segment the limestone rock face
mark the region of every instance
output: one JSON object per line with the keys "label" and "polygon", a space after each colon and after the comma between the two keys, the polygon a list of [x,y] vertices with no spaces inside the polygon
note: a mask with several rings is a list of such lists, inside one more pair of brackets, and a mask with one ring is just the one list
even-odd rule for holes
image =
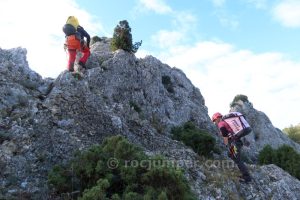
{"label": "limestone rock face", "polygon": [[251,126],[253,130],[253,132],[249,134],[246,138],[250,143],[249,148],[244,148],[253,159],[257,158],[258,152],[263,149],[264,145],[269,145],[275,149],[284,144],[288,145],[292,147],[300,153],[300,145],[288,138],[289,137],[279,129],[274,126],[271,121],[266,114],[261,111],[256,110],[253,106],[251,102],[239,100],[238,102],[235,102],[234,106],[230,109],[233,111],[237,111],[243,113]]}
{"label": "limestone rock face", "polygon": [[[91,145],[101,143],[105,137],[119,134],[124,136],[131,142],[143,148],[150,155],[161,154],[170,159],[181,162],[193,190],[199,199],[230,199],[230,193],[236,193],[238,198],[252,199],[273,198],[299,199],[300,182],[274,165],[259,167],[254,165],[251,169],[256,181],[249,186],[251,189],[240,185],[222,169],[207,164],[209,160],[200,160],[198,155],[180,142],[171,139],[170,132],[172,127],[181,125],[188,121],[193,121],[197,127],[207,131],[216,137],[217,128],[212,123],[208,114],[204,99],[199,90],[195,87],[181,70],[170,67],[151,56],[141,59],[136,58],[135,55],[121,50],[114,52],[109,52],[109,45],[110,39],[103,38],[91,46],[92,54],[88,61],[86,70],[82,79],[78,80],[67,71],[62,72],[56,79],[45,79],[30,69],[26,60],[26,50],[21,48],[6,50],[0,49],[0,165],[0,199],[49,199],[49,190],[47,186],[47,173],[54,165],[68,162],[76,151],[88,149]],[[226,179],[234,185],[226,187],[228,183],[218,184]],[[263,126],[257,126],[253,131],[259,131]],[[226,159],[221,154],[218,159]],[[229,170],[238,171],[234,168]]]}
{"label": "limestone rock face", "polygon": [[207,186],[202,189],[202,197],[199,199],[246,199],[250,200],[259,199],[274,199],[278,200],[283,199],[289,199],[296,200],[300,198],[299,193],[300,185],[300,181],[287,173],[280,168],[275,165],[255,166],[257,165],[248,165],[252,178],[251,183],[245,184],[239,183],[237,178],[236,169],[228,167],[227,165],[220,165],[218,168],[212,164],[205,173],[207,180]]}

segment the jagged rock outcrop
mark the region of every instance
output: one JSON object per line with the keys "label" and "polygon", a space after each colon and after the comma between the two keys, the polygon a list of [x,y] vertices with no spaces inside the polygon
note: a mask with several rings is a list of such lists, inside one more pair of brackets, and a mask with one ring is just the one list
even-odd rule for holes
{"label": "jagged rock outcrop", "polygon": [[[87,148],[93,144],[102,142],[105,137],[118,134],[124,135],[132,142],[143,147],[150,155],[159,153],[177,160],[193,160],[197,157],[195,153],[180,143],[172,140],[169,136],[170,128],[191,120],[201,128],[215,132],[215,127],[211,124],[203,98],[198,89],[194,87],[184,74],[178,69],[171,68],[150,56],[144,59],[137,59],[134,55],[121,50],[115,53],[105,51],[105,41],[93,46],[91,59],[87,65],[89,69],[82,80],[78,81],[68,72],[64,72],[55,80],[48,79],[44,80],[37,74],[29,69],[26,59],[26,53],[24,49],[1,50],[2,57],[1,62],[2,91],[8,91],[1,96],[1,132],[3,139],[0,156],[2,169],[1,174],[1,186],[4,196],[24,195],[29,194],[35,197],[47,194],[46,176],[48,171],[54,164],[65,162],[71,158],[76,150]],[[200,169],[191,169],[196,180],[201,182],[203,175]],[[34,86],[28,88],[28,83]]]}
{"label": "jagged rock outcrop", "polygon": [[249,148],[245,148],[247,152],[254,161],[257,158],[258,152],[263,149],[264,146],[268,144],[275,149],[284,144],[288,145],[292,147],[300,153],[300,145],[292,140],[278,128],[274,127],[267,115],[264,113],[255,109],[251,102],[239,100],[240,101],[235,102],[231,110],[236,111],[243,113],[246,117],[253,130],[254,131],[245,138],[250,142]]}
{"label": "jagged rock outcrop", "polygon": [[259,167],[254,165],[249,165],[249,169],[253,178],[251,184],[239,184],[237,179],[232,177],[237,177],[236,170],[237,169],[233,169],[224,164],[220,164],[220,162],[214,162],[218,165],[212,165],[204,171],[207,178],[207,184],[202,189],[202,194],[201,199],[245,199],[249,200],[264,199],[272,199],[276,200],[285,199],[291,199],[295,200],[300,198],[299,190],[300,188],[300,184],[299,180],[291,176],[286,172],[274,165],[267,165]]}
{"label": "jagged rock outcrop", "polygon": [[[62,72],[56,79],[43,79],[36,73],[31,71],[26,60],[26,50],[19,48],[8,50],[0,50],[0,71],[1,85],[0,106],[1,110],[0,133],[0,199],[19,199],[49,199],[49,192],[47,185],[47,173],[54,165],[67,162],[76,150],[83,150],[94,144],[101,143],[105,137],[120,134],[124,136],[131,142],[142,147],[149,154],[161,154],[170,159],[180,162],[186,172],[186,176],[199,199],[231,199],[231,194],[235,194],[237,199],[258,199],[269,198],[278,199],[283,196],[290,200],[299,198],[298,190],[300,185],[299,181],[273,165],[260,167],[254,165],[251,169],[256,181],[249,186],[242,186],[221,167],[216,166],[210,161],[201,159],[195,153],[180,142],[172,140],[170,136],[170,129],[175,126],[181,125],[185,122],[192,121],[199,127],[215,135],[217,130],[210,120],[204,100],[200,92],[189,80],[181,70],[170,67],[151,56],[141,59],[136,58],[133,54],[120,50],[116,52],[109,52],[109,39],[103,38],[92,46],[92,54],[87,64],[88,69],[82,80],[77,80],[67,71]],[[237,173],[237,169],[231,167],[229,171]],[[226,159],[220,155],[218,159]]]}

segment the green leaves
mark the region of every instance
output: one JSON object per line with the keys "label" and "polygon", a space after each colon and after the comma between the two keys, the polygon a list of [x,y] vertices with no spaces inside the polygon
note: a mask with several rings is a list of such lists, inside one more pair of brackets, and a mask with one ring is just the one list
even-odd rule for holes
{"label": "green leaves", "polygon": [[113,37],[111,43],[111,50],[114,51],[118,49],[122,49],[125,51],[131,52],[132,53],[136,53],[139,47],[141,46],[142,42],[142,41],[133,44],[132,39],[131,29],[128,22],[125,20],[121,20],[118,25],[115,27]]}
{"label": "green leaves", "polygon": [[270,145],[266,145],[259,153],[259,164],[274,164],[280,167],[284,170],[285,170],[295,177],[299,179],[300,179],[300,154],[296,152],[293,148],[287,145],[283,145],[281,146],[277,149],[273,149]]}
{"label": "green leaves", "polygon": [[187,122],[181,127],[177,127],[173,128],[171,132],[173,135],[173,139],[180,141],[181,141],[186,145],[190,147],[197,153],[204,156],[209,157],[215,148],[215,142],[216,144],[215,138],[213,138],[210,134],[203,130],[199,129],[191,122]]}
{"label": "green leaves", "polygon": [[[100,145],[95,145],[86,151],[75,155],[74,159],[66,166],[56,166],[49,174],[49,182],[51,186],[55,188],[58,193],[65,192],[71,193],[74,190],[81,191],[81,196],[80,200],[114,199],[115,200],[123,199],[127,200],[136,199],[159,199],[163,200],[168,199],[180,200],[195,199],[191,191],[187,181],[183,175],[182,170],[173,165],[166,165],[167,161],[163,156],[150,157],[145,154],[142,149],[130,143],[123,137],[119,135],[108,138]],[[77,180],[78,184],[73,186],[72,180]]]}

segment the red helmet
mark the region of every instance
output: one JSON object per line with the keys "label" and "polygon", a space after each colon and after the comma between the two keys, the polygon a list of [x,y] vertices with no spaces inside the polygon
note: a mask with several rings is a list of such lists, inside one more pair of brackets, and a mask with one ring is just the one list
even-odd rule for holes
{"label": "red helmet", "polygon": [[218,112],[214,114],[213,113],[212,120],[213,122],[217,119],[222,117],[222,114]]}

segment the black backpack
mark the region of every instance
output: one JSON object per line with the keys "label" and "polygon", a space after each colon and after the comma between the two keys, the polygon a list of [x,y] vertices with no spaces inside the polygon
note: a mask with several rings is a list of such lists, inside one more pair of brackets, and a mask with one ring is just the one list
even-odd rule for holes
{"label": "black backpack", "polygon": [[66,36],[68,36],[76,34],[76,32],[77,32],[75,27],[73,25],[69,24],[65,24],[63,27],[63,32],[64,32]]}

